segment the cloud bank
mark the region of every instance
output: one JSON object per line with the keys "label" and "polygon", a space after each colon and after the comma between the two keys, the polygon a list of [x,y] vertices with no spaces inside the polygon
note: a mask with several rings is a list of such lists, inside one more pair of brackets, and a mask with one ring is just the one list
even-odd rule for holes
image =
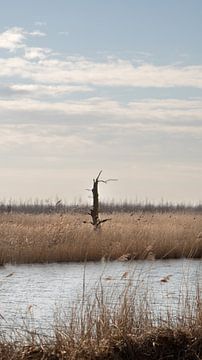
{"label": "cloud bank", "polygon": [[[148,175],[151,182],[155,179],[160,189],[162,181],[165,185],[164,192],[172,179],[171,171],[175,172],[177,181],[185,181],[185,175],[195,180],[195,189],[199,188],[201,156],[202,122],[202,97],[200,93],[202,86],[202,65],[157,65],[147,62],[138,61],[130,57],[126,60],[114,57],[106,57],[102,60],[58,53],[49,47],[35,44],[36,40],[47,35],[37,29],[28,31],[20,27],[13,27],[0,32],[0,125],[1,129],[0,146],[0,160],[5,174],[17,174],[14,169],[21,169],[24,180],[27,168],[30,172],[30,180],[36,168],[39,174],[45,169],[45,178],[51,169],[61,171],[58,182],[67,167],[76,175],[80,166],[87,179],[90,171],[94,172],[98,165],[109,170],[116,169],[116,174],[109,174],[126,181],[126,189],[128,178],[138,182],[141,177],[145,187]],[[182,92],[180,98],[166,97],[160,93],[169,88],[170,94],[177,89]],[[183,96],[185,87],[190,95],[193,89],[198,91],[199,97]],[[150,96],[135,96],[141,90],[146,89]],[[159,97],[153,97],[153,89],[159,91]],[[34,26],[47,26],[42,22],[37,22]],[[130,100],[126,95],[130,92]],[[133,188],[131,183],[131,194]]]}
{"label": "cloud bank", "polygon": [[156,65],[148,63],[143,63],[139,64],[134,59],[127,60],[111,57],[106,58],[105,61],[97,61],[79,56],[69,56],[65,57],[60,54],[54,53],[50,48],[30,47],[26,44],[27,38],[44,36],[47,35],[39,30],[29,31],[19,27],[13,27],[0,33],[0,48],[8,50],[11,53],[20,49],[25,51],[19,56],[12,56],[0,58],[0,77],[9,77],[18,76],[19,79],[26,79],[42,83],[83,84],[98,86],[117,87],[157,87],[161,88],[180,87],[191,87],[202,88],[202,65],[177,66],[175,65]]}

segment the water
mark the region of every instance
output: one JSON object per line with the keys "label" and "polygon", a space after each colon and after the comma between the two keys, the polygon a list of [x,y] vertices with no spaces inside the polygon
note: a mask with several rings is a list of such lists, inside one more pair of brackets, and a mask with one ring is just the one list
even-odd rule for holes
{"label": "water", "polygon": [[45,333],[53,325],[55,312],[62,309],[67,310],[71,310],[72,304],[82,300],[89,293],[93,296],[101,282],[104,293],[108,295],[107,300],[109,306],[119,301],[119,296],[129,284],[131,291],[135,291],[140,300],[146,290],[153,311],[157,314],[165,312],[168,308],[174,312],[179,311],[179,300],[186,296],[188,292],[190,298],[195,296],[197,283],[202,285],[202,262],[199,260],[184,260],[167,260],[145,261],[123,262],[90,262],[86,264],[81,263],[47,264],[23,265],[8,265],[0,269],[0,320],[1,330],[8,331],[10,329],[23,327],[26,322],[26,327],[31,326],[39,329]]}

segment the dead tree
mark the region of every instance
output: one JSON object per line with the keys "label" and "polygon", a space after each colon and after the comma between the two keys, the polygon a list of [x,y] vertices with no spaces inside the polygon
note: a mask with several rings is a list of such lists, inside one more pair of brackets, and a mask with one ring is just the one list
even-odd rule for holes
{"label": "dead tree", "polygon": [[99,227],[100,229],[101,224],[110,220],[111,220],[111,218],[107,218],[102,220],[99,218],[99,201],[98,184],[101,182],[105,183],[105,184],[110,181],[115,181],[118,179],[110,179],[104,180],[100,179],[100,176],[102,172],[101,170],[96,178],[97,179],[93,179],[93,186],[92,190],[93,198],[93,206],[89,213],[87,213],[91,216],[92,220],[91,223],[94,227],[94,228],[96,231]]}

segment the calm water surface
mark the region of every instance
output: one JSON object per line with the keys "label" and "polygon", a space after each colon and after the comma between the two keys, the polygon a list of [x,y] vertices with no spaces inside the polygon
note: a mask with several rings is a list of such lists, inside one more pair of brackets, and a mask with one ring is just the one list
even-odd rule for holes
{"label": "calm water surface", "polygon": [[[71,309],[73,303],[81,301],[84,293],[93,295],[101,283],[107,298],[107,303],[112,305],[116,302],[126,286],[130,285],[131,291],[135,291],[140,300],[144,296],[144,292],[147,292],[151,307],[157,312],[165,312],[167,308],[177,311],[179,302],[188,293],[190,297],[194,298],[197,284],[202,285],[202,264],[201,260],[187,260],[169,260],[122,262],[90,262],[86,264],[80,263],[54,264],[18,265],[14,266],[8,265],[0,269],[0,321],[1,329],[19,328],[25,322],[41,329],[45,332],[54,322],[54,313],[60,309],[66,310]],[[167,277],[169,278],[167,282],[161,281]]]}

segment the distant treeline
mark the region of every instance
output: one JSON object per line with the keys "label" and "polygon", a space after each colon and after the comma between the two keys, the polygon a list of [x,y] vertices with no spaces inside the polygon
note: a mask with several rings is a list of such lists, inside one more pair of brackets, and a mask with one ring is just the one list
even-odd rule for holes
{"label": "distant treeline", "polygon": [[[144,202],[138,203],[125,201],[117,203],[113,201],[109,202],[100,202],[100,213],[119,213],[124,212],[124,213],[147,212],[157,213],[176,212],[194,212],[198,213],[202,212],[202,202],[196,205],[190,204],[176,204],[165,202],[157,204],[153,204],[149,202]],[[37,214],[66,213],[88,213],[91,206],[90,204],[68,204],[63,202],[60,200],[55,202],[51,201],[34,201],[33,203],[27,202],[23,202],[19,203],[11,202],[8,203],[0,202],[0,213],[14,213]]]}

